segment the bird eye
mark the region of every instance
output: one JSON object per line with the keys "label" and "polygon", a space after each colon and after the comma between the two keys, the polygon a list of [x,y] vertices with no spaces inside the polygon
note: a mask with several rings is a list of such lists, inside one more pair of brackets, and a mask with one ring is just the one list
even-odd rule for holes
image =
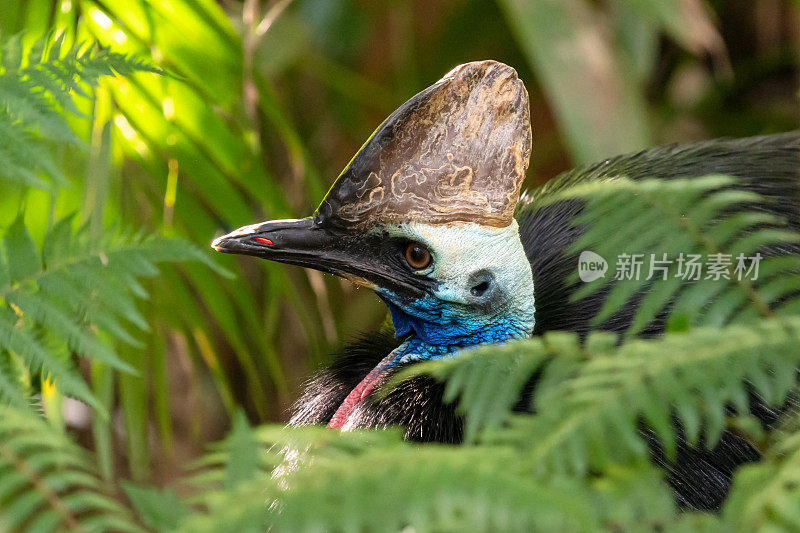
{"label": "bird eye", "polygon": [[427,248],[416,242],[408,244],[405,250],[405,258],[407,262],[413,269],[418,270],[427,267],[431,262],[431,255]]}

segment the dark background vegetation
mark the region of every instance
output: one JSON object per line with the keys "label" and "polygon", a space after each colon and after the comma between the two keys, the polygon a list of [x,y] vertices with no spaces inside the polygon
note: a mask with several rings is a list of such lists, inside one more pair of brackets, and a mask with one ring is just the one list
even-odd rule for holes
{"label": "dark background vegetation", "polygon": [[[534,144],[526,187],[534,187],[574,165],[658,144],[725,136],[746,136],[795,129],[800,118],[800,3],[776,0],[597,0],[436,0],[375,2],[351,0],[239,1],[229,0],[0,0],[0,34],[4,38],[22,31],[28,44],[52,29],[72,40],[92,41],[151,60],[174,76],[146,74],[105,80],[83,105],[89,121],[73,117],[73,126],[91,145],[86,153],[63,148],[57,156],[72,186],[56,194],[3,184],[0,199],[0,227],[10,226],[23,204],[29,229],[39,238],[50,220],[75,212],[92,225],[120,224],[167,236],[184,237],[204,248],[218,234],[259,220],[309,215],[335,178],[370,133],[395,107],[460,63],[491,58],[514,66],[530,92]],[[234,275],[228,279],[200,264],[165,268],[164,275],[147,283],[152,298],[141,306],[151,325],[145,348],[121,353],[142,375],[110,377],[112,453],[118,474],[162,483],[227,429],[231,415],[242,407],[251,421],[284,421],[304,377],[327,360],[327,354],[358,332],[379,327],[386,314],[373,293],[319,273],[250,259],[214,257]],[[66,421],[86,446],[93,447],[93,436],[80,412]]]}

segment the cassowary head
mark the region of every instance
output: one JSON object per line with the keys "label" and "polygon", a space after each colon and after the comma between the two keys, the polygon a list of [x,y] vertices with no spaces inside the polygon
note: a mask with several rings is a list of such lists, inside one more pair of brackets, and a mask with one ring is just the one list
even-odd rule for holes
{"label": "cassowary head", "polygon": [[312,216],[296,220],[276,220],[246,226],[215,240],[212,246],[220,252],[246,254],[332,273],[374,289],[390,308],[397,335],[411,338],[396,360],[421,359],[440,356],[462,347],[528,336],[533,328],[533,285],[530,266],[521,245],[514,213],[532,149],[527,90],[511,67],[492,61],[463,64],[401,106],[382,123],[345,168]]}

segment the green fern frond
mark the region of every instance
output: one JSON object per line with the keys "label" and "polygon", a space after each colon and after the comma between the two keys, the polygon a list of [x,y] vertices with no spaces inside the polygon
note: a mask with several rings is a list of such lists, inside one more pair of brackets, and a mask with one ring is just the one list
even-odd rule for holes
{"label": "green fern frond", "polygon": [[64,33],[54,39],[51,35],[44,36],[35,42],[27,55],[27,63],[23,66],[24,55],[18,35],[8,39],[0,50],[0,137],[0,176],[30,187],[47,188],[48,180],[58,185],[66,183],[65,178],[50,154],[49,143],[64,143],[81,148],[82,143],[66,123],[58,109],[82,116],[73,99],[87,97],[103,75],[127,75],[137,72],[162,72],[158,69],[137,58],[101,49],[94,45],[76,44],[63,51]]}
{"label": "green fern frond", "polygon": [[590,465],[600,466],[610,460],[620,460],[627,456],[646,457],[646,444],[638,437],[640,416],[662,441],[669,454],[673,453],[679,438],[672,417],[679,419],[688,441],[696,445],[703,435],[705,446],[712,447],[725,427],[726,406],[733,405],[739,414],[749,413],[748,382],[757,395],[769,405],[780,405],[794,386],[800,357],[796,347],[800,341],[800,317],[787,317],[782,319],[768,320],[749,326],[731,326],[725,329],[701,328],[686,334],[669,334],[658,340],[630,342],[613,352],[592,353],[590,343],[587,347],[588,357],[567,380],[542,387],[536,394],[537,415],[530,418],[528,430],[537,437],[529,449],[532,468],[548,467],[554,470],[583,471]]}
{"label": "green fern frond", "polygon": [[41,176],[46,176],[50,181],[58,185],[66,184],[66,179],[51,157],[47,144],[36,138],[20,123],[16,123],[0,108],[0,137],[3,141],[0,145],[0,176],[26,186],[43,189],[47,188],[49,182]]}
{"label": "green fern frond", "polygon": [[[481,442],[521,446],[527,457],[525,465],[531,472],[584,474],[589,468],[602,468],[610,463],[647,459],[647,443],[640,437],[640,421],[646,422],[671,456],[682,437],[694,445],[701,441],[711,448],[727,425],[726,408],[732,405],[741,416],[750,412],[750,390],[769,405],[779,406],[796,384],[796,369],[800,364],[800,317],[783,317],[746,325],[733,325],[723,329],[698,328],[687,333],[672,333],[655,340],[635,340],[616,348],[615,336],[608,334],[591,335],[581,348],[576,337],[568,334],[548,335],[502,347],[481,349],[450,360],[418,365],[399,377],[427,372],[447,380],[447,398],[457,398],[472,438],[479,437]],[[535,372],[541,372],[534,396],[535,415],[513,417],[510,429],[489,431],[510,418],[508,412],[526,380]],[[511,369],[523,371],[508,381]],[[486,391],[504,391],[493,399]],[[678,434],[675,421],[679,422],[684,435]]]}
{"label": "green fern frond", "polygon": [[126,508],[108,494],[95,474],[95,468],[91,456],[67,437],[27,410],[21,410],[0,404],[0,528],[4,531],[60,531],[64,530],[87,531],[143,531],[133,520]]}
{"label": "green fern frond", "polygon": [[[430,445],[414,446],[401,441],[399,432],[360,431],[342,434],[319,428],[282,428],[266,426],[255,431],[268,465],[283,457],[282,465],[271,472],[259,469],[226,490],[201,491],[201,509],[183,519],[180,531],[309,531],[397,531],[407,527],[424,531],[612,531],[660,528],[675,520],[674,502],[658,471],[645,462],[617,467],[604,474],[587,479],[558,477],[538,479],[518,469],[522,457],[517,448],[482,445],[468,448]],[[204,461],[201,486],[207,484],[213,471],[219,488],[232,450],[228,445],[218,447]]]}
{"label": "green fern frond", "polygon": [[[187,501],[211,513],[218,503],[226,499],[226,492],[251,482],[260,483],[261,492],[267,485],[262,481],[265,476],[280,482],[298,469],[308,466],[311,461],[335,462],[357,456],[370,449],[392,450],[405,445],[398,430],[373,431],[333,432],[321,427],[309,426],[288,429],[282,426],[263,426],[256,428],[249,428],[238,416],[235,423],[236,427],[223,441],[211,445],[208,453],[190,464],[189,469],[194,472],[185,482],[194,495],[189,497]],[[261,517],[266,509],[262,504],[260,509]]]}
{"label": "green fern frond", "polygon": [[43,36],[34,43],[27,57],[27,64],[22,67],[18,54],[6,53],[8,46],[18,47],[18,40],[13,40],[2,49],[2,58],[10,56],[16,64],[8,65],[3,60],[4,75],[11,75],[32,94],[45,96],[59,103],[62,109],[80,115],[73,101],[74,96],[89,97],[89,88],[97,86],[100,77],[118,75],[127,76],[135,72],[148,72],[162,74],[163,71],[134,56],[114,52],[100,48],[97,44],[75,43],[66,50],[62,50],[66,35],[62,33],[55,38],[51,35]]}
{"label": "green fern frond", "polygon": [[[156,263],[179,260],[197,260],[213,266],[207,255],[183,241],[151,238],[109,232],[95,242],[84,227],[73,233],[70,218],[57,222],[47,234],[40,255],[21,217],[6,231],[3,241],[4,247],[0,265],[0,349],[15,353],[24,360],[33,374],[39,373],[52,378],[64,392],[100,407],[76,369],[70,353],[90,358],[125,372],[133,371],[96,332],[102,332],[113,340],[137,344],[130,327],[146,330],[148,324],[137,308],[136,298],[147,296],[137,279],[157,274]],[[6,388],[0,382],[0,397]]]}
{"label": "green fern frond", "polygon": [[391,451],[383,450],[368,451],[356,457],[301,469],[291,475],[286,489],[275,494],[279,511],[269,517],[269,523],[279,530],[306,530],[326,528],[336,531],[371,530],[401,530],[405,527],[416,529],[460,531],[595,531],[600,529],[588,489],[572,480],[562,479],[550,485],[516,474],[515,456],[506,449],[486,447],[457,450],[431,446],[422,448],[403,447]]}
{"label": "green fern frond", "polygon": [[[753,192],[732,189],[737,180],[723,176],[709,176],[695,179],[634,181],[623,178],[572,186],[552,199],[581,198],[587,202],[578,220],[587,230],[570,249],[575,253],[590,249],[610,262],[606,278],[584,284],[574,296],[579,299],[609,286],[615,262],[620,253],[641,254],[648,259],[637,279],[624,279],[614,282],[594,322],[598,325],[613,315],[635,296],[641,299],[627,335],[633,336],[645,329],[663,310],[669,308],[673,323],[679,321],[692,325],[721,325],[784,313],[796,312],[800,303],[800,256],[787,245],[800,242],[800,234],[787,228],[784,220],[763,210],[770,201]],[[705,260],[713,254],[724,254],[723,260],[731,263],[719,279],[709,278],[705,269],[697,282],[679,278],[677,258],[697,253]],[[748,259],[758,253],[762,254],[757,280],[735,272],[739,254]],[[665,253],[668,263],[666,272],[655,271],[652,280],[646,267],[653,258],[661,261]],[[577,270],[572,281],[577,282]]]}
{"label": "green fern frond", "polygon": [[771,448],[766,458],[758,464],[743,467],[736,475],[731,494],[724,509],[724,515],[731,524],[736,524],[740,531],[800,531],[800,508],[797,504],[800,499],[800,431],[796,431],[784,434]]}

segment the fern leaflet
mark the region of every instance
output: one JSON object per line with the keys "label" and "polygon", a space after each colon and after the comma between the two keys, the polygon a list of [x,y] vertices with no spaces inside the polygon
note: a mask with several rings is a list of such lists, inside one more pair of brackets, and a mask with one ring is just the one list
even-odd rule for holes
{"label": "fern leaflet", "polygon": [[[101,331],[112,339],[137,345],[129,325],[145,330],[148,324],[137,309],[136,298],[147,296],[137,279],[157,274],[155,263],[180,259],[194,260],[213,265],[206,255],[190,244],[176,240],[148,238],[132,235],[108,233],[98,241],[93,240],[85,227],[73,233],[70,218],[57,222],[45,237],[41,254],[37,253],[36,246],[20,216],[4,235],[4,252],[0,257],[0,349],[23,359],[30,372],[52,377],[64,392],[101,408],[75,368],[72,353],[91,358],[128,373],[132,370],[96,332]],[[0,380],[0,397],[15,397],[5,394],[9,380]]]}
{"label": "fern leaflet", "polygon": [[63,143],[81,148],[82,143],[66,123],[58,109],[81,116],[74,98],[87,98],[101,77],[115,74],[126,75],[139,71],[161,73],[158,69],[137,58],[98,48],[97,44],[87,45],[78,42],[64,51],[64,33],[54,39],[48,35],[36,41],[27,55],[27,62],[24,66],[19,34],[5,41],[0,52],[0,140],[0,176],[27,186],[45,189],[51,184],[66,185],[66,178],[52,158],[49,147],[53,143]]}
{"label": "fern leaflet", "polygon": [[21,410],[0,404],[0,529],[6,530],[53,531],[69,530],[78,531],[117,531],[136,532],[143,531],[133,520],[126,508],[110,496],[94,473],[95,469],[91,456],[67,437],[27,410]]}

